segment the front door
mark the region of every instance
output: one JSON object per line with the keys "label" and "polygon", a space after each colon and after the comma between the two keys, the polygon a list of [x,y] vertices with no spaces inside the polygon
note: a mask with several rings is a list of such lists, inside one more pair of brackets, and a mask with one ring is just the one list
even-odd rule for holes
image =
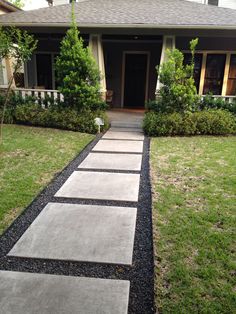
{"label": "front door", "polygon": [[145,104],[146,93],[147,83],[147,73],[148,59],[148,55],[144,53],[126,53],[125,56],[125,66],[124,89],[124,101],[123,105],[127,108],[144,108]]}

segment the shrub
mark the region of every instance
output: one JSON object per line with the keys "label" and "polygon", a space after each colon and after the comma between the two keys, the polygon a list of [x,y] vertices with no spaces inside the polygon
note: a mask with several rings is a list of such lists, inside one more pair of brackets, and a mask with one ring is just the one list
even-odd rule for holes
{"label": "shrub", "polygon": [[146,113],[143,124],[144,131],[147,135],[152,136],[157,136],[194,135],[219,135],[236,134],[236,120],[234,116],[230,113],[224,110],[205,110],[192,113],[184,113],[186,114],[177,113],[165,114],[161,113],[151,112]]}
{"label": "shrub", "polygon": [[[184,65],[184,56],[182,52],[177,49],[171,51],[167,50],[167,60],[158,68],[158,72],[159,78],[161,85],[159,92],[159,97],[155,104],[155,111],[159,112],[168,113],[178,112],[182,113],[195,111],[195,108],[199,100],[199,96],[197,95],[197,91],[195,86],[194,75],[194,56],[196,47],[198,43],[198,39],[190,41],[190,47],[192,55],[192,60],[191,64]],[[151,103],[152,108],[155,103]]]}
{"label": "shrub", "polygon": [[23,105],[16,108],[15,113],[15,119],[16,123],[45,127],[49,127],[82,132],[94,134],[97,133],[98,129],[93,120],[97,117],[101,117],[105,122],[105,124],[102,128],[102,130],[108,129],[108,121],[106,115],[103,111],[96,111],[86,110],[82,112],[82,110],[79,114],[76,110],[67,108],[56,109],[52,107],[47,108],[43,108],[39,105],[35,104],[29,105]]}
{"label": "shrub", "polygon": [[56,64],[56,72],[60,91],[64,96],[67,106],[79,111],[85,109],[97,110],[104,106],[103,102],[101,101],[100,88],[100,72],[89,48],[85,48],[83,40],[80,36],[79,30],[78,30],[74,15],[74,7],[72,4],[72,23],[71,27],[67,32],[65,37],[61,43],[60,55],[57,57]]}
{"label": "shrub", "polygon": [[232,113],[236,115],[236,101],[235,101],[231,103],[228,101],[223,100],[225,99],[220,98],[216,98],[216,99],[211,95],[206,95],[200,102],[199,106],[200,110],[209,109],[222,109],[227,110]]}

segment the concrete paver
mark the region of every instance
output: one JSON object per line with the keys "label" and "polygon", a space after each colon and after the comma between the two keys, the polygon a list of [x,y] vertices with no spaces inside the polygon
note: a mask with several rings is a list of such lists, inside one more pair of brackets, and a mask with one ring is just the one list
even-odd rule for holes
{"label": "concrete paver", "polygon": [[44,209],[11,250],[8,255],[32,258],[39,258],[78,261],[125,264],[127,265],[132,263],[133,247],[137,208],[129,208],[102,206],[55,203],[48,203]]}
{"label": "concrete paver", "polygon": [[137,202],[138,200],[140,178],[140,174],[113,173],[96,172],[88,171],[75,171],[68,179],[60,189],[55,195],[56,197],[75,198],[94,199],[105,200],[128,201]]}
{"label": "concrete paver", "polygon": [[113,280],[89,278],[65,276],[42,274],[25,273],[5,271],[0,271],[0,312],[6,314],[65,314],[74,313],[89,314],[93,313],[114,314],[127,314],[128,308],[129,288],[130,284],[129,281]]}
{"label": "concrete paver", "polygon": [[93,169],[114,170],[119,170],[136,171],[140,171],[141,169],[142,155],[138,154],[137,155],[133,154],[119,154],[99,153],[90,153],[85,159],[79,166],[78,168],[81,169]]}
{"label": "concrete paver", "polygon": [[137,153],[142,153],[143,151],[143,141],[138,141],[118,140],[100,140],[95,146],[93,149],[93,151],[113,152],[118,152]]}
{"label": "concrete paver", "polygon": [[135,140],[144,140],[144,135],[140,132],[136,132],[128,131],[124,132],[114,131],[107,131],[102,138],[105,139],[115,139]]}

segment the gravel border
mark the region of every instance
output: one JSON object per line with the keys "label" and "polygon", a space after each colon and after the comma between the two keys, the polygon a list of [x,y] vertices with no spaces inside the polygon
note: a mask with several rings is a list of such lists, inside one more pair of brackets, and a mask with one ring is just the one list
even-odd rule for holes
{"label": "gravel border", "polygon": [[[145,137],[144,142],[144,150],[143,154],[139,195],[139,203],[133,202],[108,201],[62,198],[58,198],[54,197],[55,194],[73,172],[82,169],[77,169],[79,164],[84,160],[103,135],[101,133],[96,139],[86,146],[84,150],[60,173],[52,181],[21,214],[3,234],[0,239],[0,269],[2,270],[52,274],[74,276],[80,276],[110,279],[114,279],[129,280],[131,285],[130,289],[129,308],[129,313],[142,314],[150,314],[155,312],[154,305],[154,265],[153,252],[152,229],[152,198],[151,191],[149,159],[150,140]],[[81,204],[91,204],[130,207],[138,207],[132,266],[83,262],[76,262],[28,258],[12,257],[6,256],[11,249],[21,236],[44,208],[48,202],[72,203]],[[125,171],[114,171],[117,173],[122,173]],[[105,170],[99,170],[99,171],[108,172]],[[134,173],[126,171],[125,173]]]}

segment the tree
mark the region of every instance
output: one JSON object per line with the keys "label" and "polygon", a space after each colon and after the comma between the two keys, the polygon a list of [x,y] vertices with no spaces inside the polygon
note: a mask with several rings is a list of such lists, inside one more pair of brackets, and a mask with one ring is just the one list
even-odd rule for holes
{"label": "tree", "polygon": [[25,1],[23,0],[8,0],[9,2],[18,7],[22,9],[24,7],[25,3]]}
{"label": "tree", "polygon": [[22,65],[29,60],[32,54],[37,46],[37,40],[35,40],[33,36],[29,34],[25,31],[15,28],[11,28],[7,29],[0,28],[0,59],[5,59],[3,58],[11,59],[12,63],[12,67],[13,73],[9,81],[3,106],[2,111],[0,130],[0,143],[2,143],[2,138],[4,118],[6,109],[11,91],[14,78],[16,74],[19,70]]}
{"label": "tree", "polygon": [[74,1],[72,4],[72,24],[61,43],[60,54],[56,61],[56,72],[59,86],[59,90],[64,96],[66,105],[74,108],[79,111],[83,109],[97,109],[101,103],[100,88],[100,72],[89,48],[85,48],[83,40],[80,36],[79,30],[78,30],[74,14]]}
{"label": "tree", "polygon": [[160,97],[159,102],[160,107],[166,112],[184,112],[193,111],[198,102],[198,97],[194,79],[194,59],[196,47],[198,43],[198,39],[195,39],[190,42],[190,48],[192,56],[191,64],[184,65],[184,56],[182,52],[177,49],[171,51],[167,51],[168,56],[167,61],[162,64],[158,69],[158,73],[161,84],[162,84],[159,93]]}

